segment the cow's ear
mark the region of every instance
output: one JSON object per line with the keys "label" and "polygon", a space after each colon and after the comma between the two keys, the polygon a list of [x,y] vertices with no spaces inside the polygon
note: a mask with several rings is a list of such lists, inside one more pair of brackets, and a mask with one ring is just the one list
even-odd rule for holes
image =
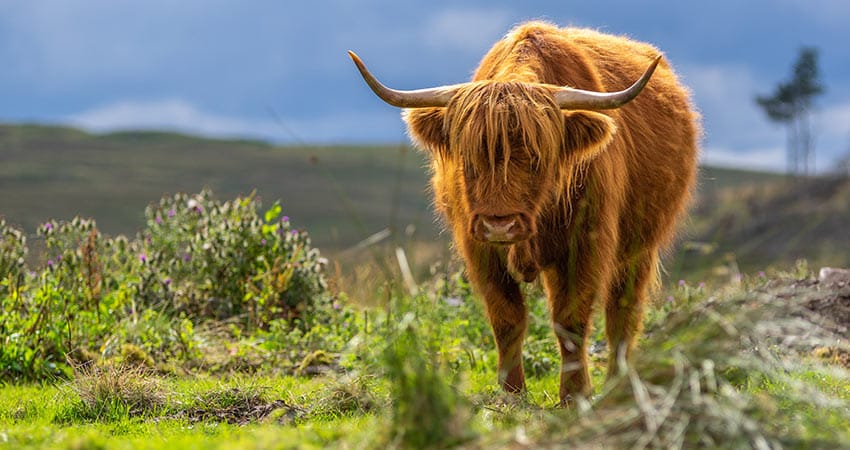
{"label": "cow's ear", "polygon": [[403,119],[407,124],[409,133],[413,141],[421,148],[433,152],[445,152],[448,146],[448,136],[446,132],[444,124],[445,116],[445,108],[418,108],[414,109],[406,109],[402,114]]}
{"label": "cow's ear", "polygon": [[617,128],[614,120],[609,116],[599,113],[588,111],[564,111],[565,134],[564,141],[565,150],[570,154],[577,156],[582,160],[591,159],[608,146],[614,137]]}

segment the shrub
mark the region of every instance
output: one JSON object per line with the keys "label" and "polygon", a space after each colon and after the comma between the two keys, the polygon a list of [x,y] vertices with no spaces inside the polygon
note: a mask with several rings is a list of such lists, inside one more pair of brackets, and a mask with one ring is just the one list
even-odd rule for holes
{"label": "shrub", "polygon": [[190,316],[220,319],[238,318],[246,326],[264,328],[273,318],[302,319],[322,298],[326,285],[322,270],[326,261],[312,248],[306,232],[292,229],[288,217],[281,215],[281,205],[276,203],[260,217],[258,211],[260,204],[254,195],[222,203],[214,200],[208,189],[195,196],[180,194],[162,199],[158,205],[149,206],[146,211],[147,227],[142,238],[142,249],[138,257],[142,264],[139,292],[140,299],[148,305],[163,305],[177,312],[184,312]]}
{"label": "shrub", "polygon": [[9,295],[23,283],[26,269],[25,258],[27,254],[26,238],[23,232],[8,225],[4,219],[0,218],[0,296],[5,296]]}
{"label": "shrub", "polygon": [[[203,358],[201,339],[195,325],[226,321],[234,336],[274,330],[285,336],[298,329],[301,336],[310,336],[312,326],[330,326],[331,298],[327,295],[323,269],[325,263],[305,232],[292,229],[278,202],[262,215],[259,202],[254,196],[218,203],[207,190],[193,196],[178,194],[146,209],[147,226],[135,239],[103,237],[93,220],[78,217],[68,222],[48,221],[37,229],[45,244],[44,265],[38,272],[28,272],[24,260],[27,250],[24,234],[0,222],[0,379],[41,379],[52,376],[68,377],[71,372],[65,358],[69,356],[79,361],[91,360],[95,351],[104,358],[127,358],[124,344],[130,344],[159,364],[173,358],[186,364]],[[286,337],[287,344],[300,344]]]}

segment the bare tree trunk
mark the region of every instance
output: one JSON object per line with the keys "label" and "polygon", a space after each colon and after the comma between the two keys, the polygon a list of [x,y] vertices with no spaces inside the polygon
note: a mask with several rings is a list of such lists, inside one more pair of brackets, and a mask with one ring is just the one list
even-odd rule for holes
{"label": "bare tree trunk", "polygon": [[800,145],[799,145],[801,157],[801,174],[805,176],[809,175],[809,154],[810,150],[807,124],[805,111],[801,110],[798,115],[799,131],[799,139]]}
{"label": "bare tree trunk", "polygon": [[787,124],[787,132],[788,130],[787,139],[787,162],[788,166],[787,170],[789,175],[794,176],[798,174],[799,168],[799,150],[798,141],[797,122],[793,117]]}
{"label": "bare tree trunk", "polygon": [[801,134],[801,141],[804,157],[804,175],[814,174],[815,170],[814,163],[814,144],[811,131],[811,126],[810,117],[808,109],[804,108],[799,114],[801,126],[800,132]]}

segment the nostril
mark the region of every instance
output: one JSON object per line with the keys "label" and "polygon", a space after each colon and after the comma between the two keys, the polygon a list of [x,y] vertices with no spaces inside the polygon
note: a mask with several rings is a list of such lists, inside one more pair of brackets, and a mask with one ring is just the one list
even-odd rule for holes
{"label": "nostril", "polygon": [[[495,216],[489,219],[483,218],[480,220],[488,232],[494,232],[505,233],[509,231],[516,223],[516,219],[508,221],[502,220],[498,220],[502,218]],[[505,216],[506,219],[511,216]]]}

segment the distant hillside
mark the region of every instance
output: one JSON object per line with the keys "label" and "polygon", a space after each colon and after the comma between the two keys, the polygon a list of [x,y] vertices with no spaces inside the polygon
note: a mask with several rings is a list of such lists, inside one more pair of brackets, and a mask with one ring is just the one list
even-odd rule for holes
{"label": "distant hillside", "polygon": [[[317,247],[332,255],[387,227],[414,230],[416,241],[432,242],[439,232],[430,208],[425,158],[406,146],[277,147],[260,142],[237,140],[215,140],[170,133],[130,132],[96,135],[69,128],[29,125],[0,125],[0,216],[32,233],[47,218],[69,219],[78,214],[95,218],[103,232],[133,234],[142,227],[144,206],[176,191],[194,193],[207,186],[222,200],[257,191],[267,206],[278,198],[295,225],[309,230]],[[790,265],[798,258],[808,258],[815,264],[850,265],[850,181],[838,179],[814,179],[792,182],[777,174],[705,167],[701,169],[696,203],[668,269],[673,277],[681,273],[709,273],[718,266],[738,265],[744,271],[756,271],[773,264]]]}
{"label": "distant hillside", "polygon": [[850,177],[817,177],[796,179],[781,178],[761,180],[757,182],[719,187],[711,192],[703,191],[691,215],[686,241],[682,247],[677,263],[686,274],[696,271],[709,272],[720,267],[738,266],[742,271],[753,273],[771,266],[790,266],[800,259],[805,259],[814,267],[825,265],[850,267]]}
{"label": "distant hillside", "polygon": [[370,147],[276,147],[261,142],[207,139],[170,133],[148,132],[127,132],[97,135],[69,128],[29,125],[7,125],[0,128],[0,216],[30,232],[48,218],[69,219],[78,214],[96,219],[100,229],[111,234],[134,234],[142,227],[144,208],[164,195],[179,192],[195,193],[208,186],[219,198],[226,199],[256,191],[268,206],[276,199],[282,200],[284,211],[296,226],[309,229],[317,246],[343,248],[392,224],[418,224],[419,232],[430,239],[435,230],[425,190],[427,180],[422,156],[404,146]]}

